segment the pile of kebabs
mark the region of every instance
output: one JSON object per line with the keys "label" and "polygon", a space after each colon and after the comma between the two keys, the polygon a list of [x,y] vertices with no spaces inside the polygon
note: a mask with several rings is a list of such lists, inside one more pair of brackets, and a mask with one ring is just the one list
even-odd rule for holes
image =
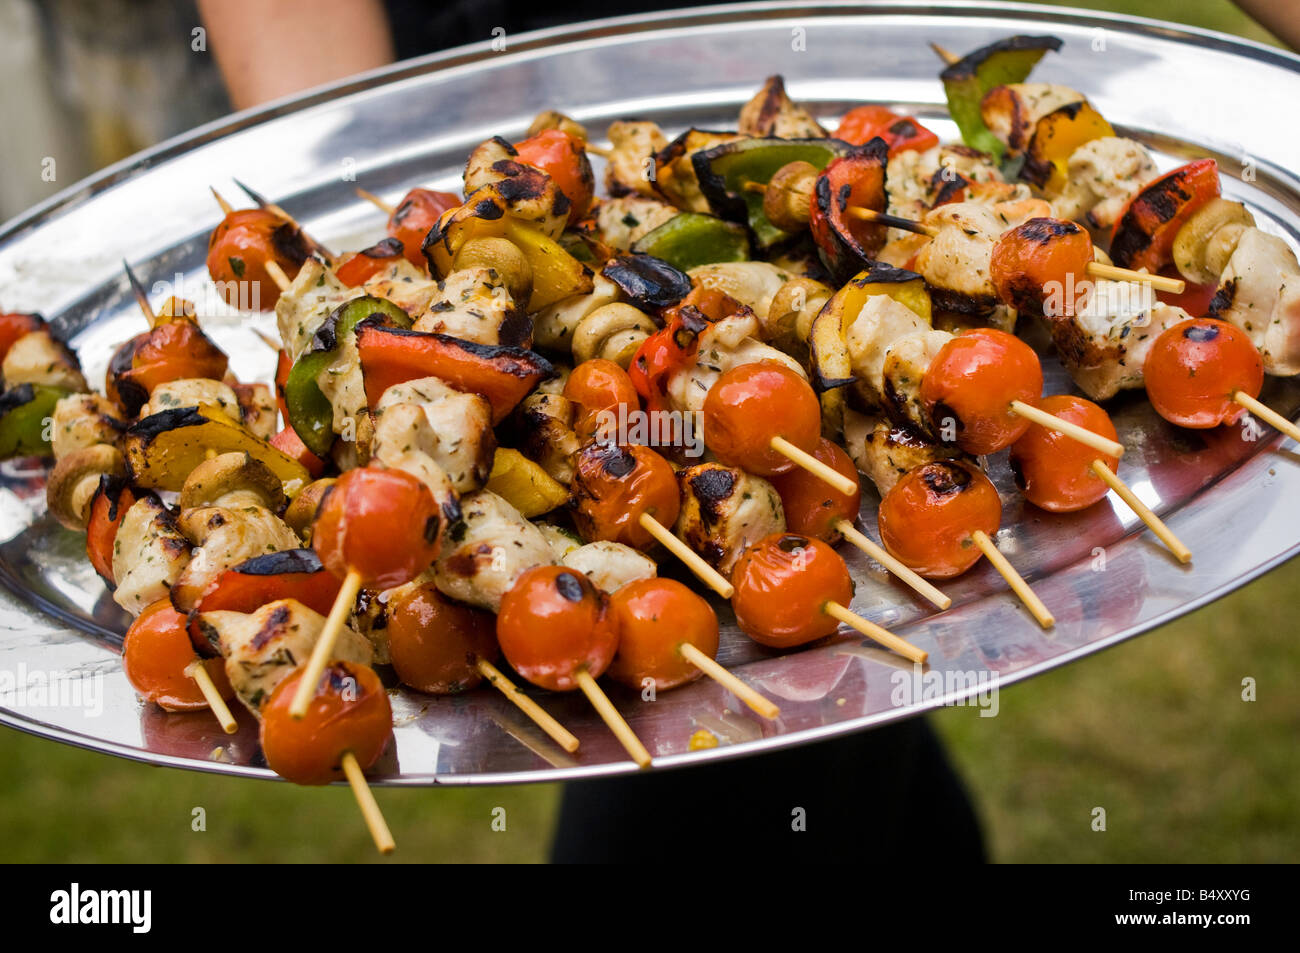
{"label": "pile of kebabs", "polygon": [[[260,721],[266,763],[299,784],[350,780],[381,850],[393,844],[362,777],[388,745],[393,720],[377,664],[417,691],[441,695],[494,685],[570,752],[580,743],[496,666],[501,657],[528,683],[553,691],[583,690],[639,765],[652,759],[595,680],[667,690],[708,673],[765,718],[778,706],[717,664],[718,618],[704,597],[658,570],[670,554],[733,606],[740,629],[766,646],[792,649],[850,626],[917,663],[927,653],[850,611],[854,585],[834,543],[858,545],[941,610],[951,603],[934,585],[988,557],[1044,627],[1053,617],[993,543],[1003,505],[980,460],[1006,449],[1026,500],[1050,512],[1079,511],[1116,490],[1185,563],[1192,554],[1116,475],[1123,449],[1101,400],[1144,386],[1157,412],[1181,427],[1232,425],[1248,411],[1300,440],[1294,425],[1257,402],[1264,375],[1300,374],[1300,265],[1290,247],[1221,195],[1215,162],[1201,159],[1163,173],[1141,142],[1119,136],[1080,92],[1027,79],[1059,39],[1016,36],[952,60],[940,76],[964,142],[945,145],[917,120],[871,104],[849,111],[833,134],[789,98],[776,76],[741,111],[736,133],[691,129],[671,141],[654,122],[614,122],[602,148],[564,114],[542,113],[521,142],[490,138],[470,154],[461,196],[416,187],[388,211],[386,237],[360,252],[337,256],[282,209],[247,189],[257,207],[225,211],[209,242],[208,270],[225,298],[275,309],[280,359],[275,385],[237,381],[188,302],[173,297],[154,309],[131,276],[149,326],[113,355],[103,395],[89,389],[74,355],[35,314],[0,314],[0,450],[6,457],[53,453],[47,506],[68,529],[86,532],[87,557],[134,621],[124,638],[124,668],[141,697],[171,711],[209,707],[233,732],[232,696]],[[1037,354],[1013,334],[1018,322],[1042,321],[1083,396],[1045,395]],[[880,546],[855,527],[863,473],[879,493]],[[597,198],[589,153],[603,157],[605,196]]]}

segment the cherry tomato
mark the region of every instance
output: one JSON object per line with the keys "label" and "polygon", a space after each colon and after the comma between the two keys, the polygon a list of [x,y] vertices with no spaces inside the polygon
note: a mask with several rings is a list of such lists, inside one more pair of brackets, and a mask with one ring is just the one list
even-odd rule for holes
{"label": "cherry tomato", "polygon": [[911,117],[905,117],[879,105],[864,105],[855,108],[846,113],[837,129],[834,137],[854,145],[863,145],[872,138],[881,137],[889,147],[889,156],[893,157],[900,152],[911,150],[921,152],[939,144],[938,136]]}
{"label": "cherry tomato", "polygon": [[588,541],[610,540],[640,549],[648,549],[655,543],[654,537],[640,525],[640,517],[644,512],[668,528],[676,522],[680,506],[680,494],[675,474],[670,464],[654,450],[640,445],[619,446],[591,443],[579,452],[572,485],[576,505],[574,520],[581,535]]}
{"label": "cherry tomato", "polygon": [[137,499],[130,487],[106,474],[100,477],[99,484],[92,499],[88,521],[86,545],[87,557],[101,578],[110,586],[114,586],[113,561],[117,531],[127,512]]}
{"label": "cherry tomato", "polygon": [[180,379],[201,378],[221,381],[224,377],[229,365],[228,357],[192,320],[176,319],[161,324],[132,338],[119,347],[109,362],[106,378],[106,393],[109,398],[123,407],[132,415],[137,414],[156,386]]}
{"label": "cherry tomato", "polygon": [[394,260],[404,256],[404,246],[399,239],[388,237],[373,245],[349,256],[336,267],[335,274],[339,281],[350,287],[359,287],[376,275],[383,273],[393,264]]}
{"label": "cherry tomato", "polygon": [[785,513],[787,527],[791,532],[813,536],[833,543],[842,537],[835,526],[843,519],[853,524],[859,513],[861,493],[857,468],[845,450],[829,439],[822,438],[812,454],[816,459],[852,480],[859,487],[853,494],[845,495],[801,467],[795,467],[785,473],[772,477],[771,482],[780,495]]}
{"label": "cherry tomato", "polygon": [[367,467],[346,471],[327,492],[320,505],[314,525],[312,545],[326,567],[337,576],[345,576],[351,569],[361,573],[365,587],[379,589],[391,588],[406,583],[430,565],[439,554],[442,518],[432,494],[417,478],[401,470]]}
{"label": "cherry tomato", "polygon": [[[627,372],[615,362],[603,359],[594,359],[581,362],[573,371],[564,385],[563,396],[578,405],[579,411],[575,417],[574,430],[584,443],[595,435],[599,426],[603,423],[602,440],[614,439],[618,426],[628,419],[629,414],[640,409],[638,394]],[[605,411],[613,415],[613,428],[607,427],[611,422],[608,416],[601,418]]]}
{"label": "cherry tomato", "polygon": [[535,685],[554,691],[568,691],[578,688],[575,672],[583,668],[595,679],[609,666],[617,648],[618,636],[608,617],[604,600],[584,574],[575,570],[554,566],[542,566],[524,572],[503,598],[497,620],[497,637],[504,657],[520,675]]}
{"label": "cherry tomato", "polygon": [[210,235],[207,259],[209,273],[219,292],[231,306],[243,310],[273,310],[280,294],[279,287],[266,270],[267,261],[275,261],[291,281],[311,253],[311,246],[297,227],[265,209],[246,209],[229,212]]}
{"label": "cherry tomato", "polygon": [[629,367],[629,376],[638,394],[644,399],[648,410],[659,410],[668,408],[666,392],[669,381],[675,373],[693,362],[698,351],[698,335],[710,324],[743,310],[744,306],[722,291],[697,285],[678,304],[663,311],[664,327],[644,340],[635,354]]}
{"label": "cherry tomato", "polygon": [[[145,608],[128,629],[123,644],[123,672],[141,697],[171,711],[197,710],[207,708],[207,703],[195,680],[186,674],[186,669],[198,660],[188,634],[186,617],[175,610],[168,599],[164,598]],[[224,660],[216,658],[201,661],[223,699],[234,695],[225,673]]]}
{"label": "cherry tomato", "polygon": [[568,223],[573,225],[585,216],[590,207],[594,192],[594,176],[585,148],[585,143],[560,129],[547,129],[515,145],[519,161],[545,172],[571,203]]}
{"label": "cherry tomato", "polygon": [[424,240],[443,213],[462,204],[462,200],[455,194],[420,188],[411,189],[394,210],[387,223],[387,233],[402,243],[405,256],[412,264],[423,270],[428,267],[422,248]]}
{"label": "cherry tomato", "polygon": [[1172,261],[1172,249],[1177,232],[1198,208],[1221,193],[1217,162],[1206,157],[1181,166],[1150,182],[1134,195],[1116,220],[1111,237],[1110,256],[1116,266],[1134,269],[1145,268],[1154,273]]}
{"label": "cherry tomato", "polygon": [[263,708],[261,743],[267,765],[284,779],[302,785],[321,785],[345,778],[341,763],[345,752],[353,754],[364,772],[380,758],[392,734],[392,710],[380,678],[370,667],[354,662],[336,661],[327,666],[305,716],[296,720],[289,711],[304,671],[301,666],[278,684]]}
{"label": "cherry tomato", "polygon": [[25,313],[0,313],[0,362],[4,359],[10,348],[18,339],[31,332],[44,328],[47,324],[40,315]]}
{"label": "cherry tomato", "polygon": [[1003,234],[994,245],[990,265],[990,276],[999,300],[1023,313],[1044,315],[1050,318],[1074,316],[1082,295],[1090,286],[1086,268],[1093,259],[1092,241],[1087,231],[1076,223],[1049,218],[1033,218]]}
{"label": "cherry tomato", "polygon": [[684,659],[678,649],[683,643],[689,643],[710,657],[716,656],[719,642],[717,617],[710,605],[690,588],[675,580],[655,577],[625,584],[610,596],[608,612],[617,633],[618,649],[608,671],[612,679],[639,689],[647,678],[652,679],[658,691],[668,690],[693,680],[703,674],[700,669]]}
{"label": "cherry tomato", "polygon": [[972,537],[975,530],[982,530],[991,537],[998,530],[1001,518],[1001,501],[994,486],[981,471],[959,461],[939,461],[922,465],[907,472],[883,499],[878,512],[878,521],[882,541],[887,550],[907,566],[922,575],[934,579],[950,578],[966,571],[980,558],[981,552]]}
{"label": "cherry tomato", "polygon": [[960,448],[974,455],[990,454],[1008,446],[1021,436],[1028,427],[1028,421],[1010,411],[1011,402],[1016,399],[1035,405],[1041,394],[1044,379],[1038,357],[1030,347],[1011,334],[993,329],[982,328],[963,333],[946,343],[926,369],[921,388],[921,400],[935,427],[942,432],[951,420],[956,429],[956,442]]}
{"label": "cherry tomato", "polygon": [[293,363],[285,350],[281,348],[278,353],[276,372],[274,381],[281,421],[287,426],[289,419],[289,415],[285,391]]}
{"label": "cherry tomato", "polygon": [[1179,426],[1196,429],[1204,429],[1235,422],[1247,411],[1231,399],[1237,390],[1257,398],[1263,383],[1263,369],[1261,357],[1248,336],[1233,324],[1212,318],[1192,318],[1166,329],[1153,344],[1144,364],[1145,387],[1152,405],[1162,417]]}
{"label": "cherry tomato", "polygon": [[710,389],[703,406],[705,441],[723,464],[740,467],[760,476],[768,477],[790,470],[796,465],[769,445],[773,436],[780,436],[805,452],[813,453],[820,443],[821,415],[818,399],[807,382],[797,373],[784,365],[772,361],[738,365],[721,375]]}
{"label": "cherry tomato", "polygon": [[[1052,512],[1074,512],[1092,505],[1107,495],[1110,487],[1090,470],[1093,461],[1100,460],[1114,472],[1118,466],[1119,458],[1102,454],[1056,431],[1032,424],[1023,436],[1012,445],[1009,458],[1018,484],[1026,499],[1035,505]],[[1092,401],[1069,395],[1052,395],[1042,399],[1038,406],[1046,412],[1112,440],[1117,440],[1116,430],[1107,412]]]}
{"label": "cherry tomato", "polygon": [[494,618],[490,613],[452,601],[440,593],[431,581],[396,594],[389,603],[387,631],[392,663],[401,681],[419,691],[441,695],[459,693],[477,687],[483,679],[476,665],[480,658],[491,662],[498,656]]}
{"label": "cherry tomato", "polygon": [[847,607],[853,597],[853,584],[845,562],[830,545],[814,537],[780,532],[769,535],[745,551],[736,565],[732,579],[735,590],[732,600],[737,622],[742,631],[759,643],[779,649],[798,646],[833,633],[838,625],[837,619],[825,612],[826,603],[833,601]]}

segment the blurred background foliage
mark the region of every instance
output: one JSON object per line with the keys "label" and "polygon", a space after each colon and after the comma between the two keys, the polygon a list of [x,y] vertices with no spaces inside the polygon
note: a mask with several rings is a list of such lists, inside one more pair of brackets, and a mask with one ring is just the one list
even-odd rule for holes
{"label": "blurred background foliage", "polygon": [[[1299,559],[1215,603],[1144,637],[1001,692],[999,716],[979,719],[977,708],[944,709],[932,718],[973,794],[994,860],[1008,862],[1279,862],[1300,858],[1300,815],[1292,803],[1300,784],[1300,698],[1293,687],[1300,660],[1292,608],[1300,583]],[[151,767],[58,745],[3,728],[0,744],[0,862],[351,862],[377,859],[346,788],[311,789]],[[0,97],[8,126],[0,150],[0,218],[5,220],[92,170],[222,113],[226,102],[214,74],[174,41],[198,22],[190,4],[134,0],[104,2],[0,0]],[[394,862],[543,861],[547,854],[560,789],[552,784],[510,787],[378,791],[379,800],[400,846]],[[1065,5],[1169,19],[1272,43],[1273,39],[1226,0],[1096,0]],[[51,184],[13,170],[38,167],[51,142],[61,145],[59,180]],[[1257,701],[1242,701],[1242,679],[1256,679]],[[1092,831],[1092,811],[1106,810],[1107,831]],[[195,807],[206,813],[206,832],[190,830]],[[492,829],[494,808],[506,809],[506,830]],[[135,9],[126,19],[111,12],[129,2]],[[42,136],[15,134],[22,124]]]}

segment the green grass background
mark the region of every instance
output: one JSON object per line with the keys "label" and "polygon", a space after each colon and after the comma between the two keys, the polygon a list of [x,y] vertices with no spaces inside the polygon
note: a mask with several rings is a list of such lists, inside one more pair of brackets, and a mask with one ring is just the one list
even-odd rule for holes
{"label": "green grass background", "polygon": [[[1293,861],[1300,857],[1300,819],[1293,800],[1300,787],[1300,697],[1293,688],[1300,661],[1292,606],[1300,583],[1299,559],[1218,602],[1140,639],[1001,692],[1000,716],[982,720],[973,707],[943,710],[933,718],[974,795],[995,861],[1172,862]],[[347,789],[305,789],[139,765],[0,729],[0,862],[370,862],[376,856]],[[560,790],[554,785],[514,787],[378,791],[378,798],[400,846],[390,862],[544,861]],[[1268,41],[1269,37],[1225,0],[1115,0],[1071,5],[1166,18]],[[1257,682],[1257,701],[1242,701],[1241,681],[1248,676]],[[190,830],[195,806],[206,812],[206,832]],[[1092,831],[1092,811],[1106,809],[1107,831]],[[492,830],[493,809],[506,810],[506,831]]]}

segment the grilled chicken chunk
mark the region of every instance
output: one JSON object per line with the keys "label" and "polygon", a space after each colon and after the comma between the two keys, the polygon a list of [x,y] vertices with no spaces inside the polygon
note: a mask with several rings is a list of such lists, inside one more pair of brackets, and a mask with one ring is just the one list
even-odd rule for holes
{"label": "grilled chicken chunk", "polygon": [[605,182],[609,196],[639,195],[657,199],[650,174],[653,164],[652,156],[667,146],[669,142],[656,123],[645,121],[615,121],[607,130],[612,152],[607,160]]}
{"label": "grilled chicken chunk", "polygon": [[0,365],[4,386],[9,389],[25,384],[42,385],[84,393],[88,387],[75,355],[45,327],[21,335],[13,342]]}
{"label": "grilled chicken chunk", "polygon": [[[887,167],[886,187],[889,200],[888,213],[911,219],[919,219],[934,206],[948,202],[974,199],[971,186],[1004,185],[1007,190],[975,189],[976,194],[997,195],[1000,200],[1014,195],[1016,187],[1005,182],[1002,173],[990,155],[960,144],[934,146],[924,151],[906,150],[890,158]],[[898,230],[891,230],[891,238],[899,235]]]}
{"label": "grilled chicken chunk", "polygon": [[314,258],[309,258],[300,269],[289,288],[281,293],[275,307],[278,328],[283,346],[290,360],[294,362],[307,351],[316,332],[328,316],[341,304],[366,293],[363,288],[351,288],[341,283],[330,270]]}
{"label": "grilled chicken chunk", "polygon": [[886,295],[872,295],[846,330],[846,341],[854,374],[866,386],[858,392],[869,396],[875,401],[875,408],[889,415],[898,422],[907,423],[927,434],[931,429],[931,423],[919,400],[920,385],[929,362],[953,335],[932,328],[910,309]]}
{"label": "grilled chicken chunk", "polygon": [[1043,83],[1019,83],[995,87],[987,93],[981,103],[981,116],[991,132],[1007,145],[1008,154],[1014,156],[1024,152],[1028,146],[1038,120],[1056,110],[1073,103],[1087,101],[1083,94],[1062,85]]}
{"label": "grilled chicken chunk", "polygon": [[269,385],[259,382],[247,384],[241,383],[233,385],[232,389],[237,397],[244,425],[257,436],[264,440],[268,440],[276,433],[278,409],[275,393]]}
{"label": "grilled chicken chunk", "polygon": [[437,377],[426,377],[394,385],[386,390],[375,406],[372,453],[388,466],[399,466],[395,461],[405,455],[425,454],[445,476],[456,493],[470,492],[483,486],[490,472],[496,444],[491,425],[492,415],[490,403],[479,395],[456,391]]}
{"label": "grilled chicken chunk", "polygon": [[127,512],[118,529],[114,544],[113,573],[118,585],[113,594],[114,601],[132,615],[137,615],[151,604],[168,596],[171,586],[187,566],[191,556],[191,545],[179,529],[175,515],[154,496],[150,495],[137,500]]}
{"label": "grilled chicken chunk", "polygon": [[232,387],[224,382],[206,378],[175,379],[156,386],[150,394],[149,400],[142,406],[139,415],[141,419],[155,413],[176,408],[206,405],[216,406],[235,421],[242,421],[243,413],[238,397]]}
{"label": "grilled chicken chunk", "polygon": [[520,452],[537,463],[555,480],[566,487],[572,482],[581,443],[573,428],[576,408],[572,401],[560,395],[536,391],[523,400],[513,419],[514,441]]}
{"label": "grilled chicken chunk", "polygon": [[903,474],[917,466],[938,460],[959,458],[964,455],[954,447],[948,447],[928,439],[922,432],[906,424],[898,424],[877,416],[860,413],[846,408],[843,415],[843,435],[845,448],[859,470],[873,482],[882,498],[896,484]]}
{"label": "grilled chicken chunk", "polygon": [[448,528],[440,555],[434,567],[434,580],[438,589],[451,598],[497,612],[504,595],[524,572],[537,566],[554,565],[557,560],[545,536],[506,500],[488,490],[481,490],[461,498],[461,520]]}
{"label": "grilled chicken chunk", "polygon": [[1266,373],[1278,376],[1300,375],[1300,264],[1289,246],[1280,238],[1252,227],[1243,229],[1224,270],[1212,307],[1214,316],[1230,321],[1248,334],[1261,355]]}
{"label": "grilled chicken chunk", "polygon": [[991,312],[999,303],[990,276],[990,261],[994,244],[1004,232],[1033,217],[1051,214],[1051,207],[1040,199],[991,204],[976,202],[949,203],[934,209],[925,216],[924,223],[939,229],[938,233],[917,252],[915,270],[922,274],[935,293],[936,305],[941,309],[970,313],[974,311]]}
{"label": "grilled chicken chunk", "polygon": [[532,337],[527,316],[515,302],[497,271],[486,267],[472,267],[453,271],[435,286],[436,290],[427,307],[413,325],[414,330],[447,334],[465,340],[488,345],[508,344],[528,347]]}
{"label": "grilled chicken chunk", "polygon": [[717,290],[727,294],[752,310],[758,319],[760,326],[765,323],[773,299],[782,286],[796,276],[765,261],[716,263],[697,267],[688,272],[693,284]]}
{"label": "grilled chicken chunk", "polygon": [[194,548],[188,563],[171,584],[172,604],[181,612],[193,609],[210,584],[226,570],[256,556],[298,548],[303,544],[292,529],[277,516],[264,507],[254,505],[237,508],[207,506],[183,511],[177,522],[178,527]]}
{"label": "grilled chicken chunk", "polygon": [[90,392],[63,397],[56,403],[52,417],[51,443],[55,458],[59,459],[79,449],[99,444],[116,445],[127,425],[118,415],[118,408],[105,397]]}
{"label": "grilled chicken chunk", "polygon": [[614,198],[599,200],[589,217],[594,224],[597,239],[617,250],[628,250],[637,241],[678,214],[678,210],[658,197],[648,197],[638,194],[630,194]]}
{"label": "grilled chicken chunk", "polygon": [[1073,152],[1068,161],[1066,187],[1052,201],[1056,217],[1087,224],[1099,229],[1110,229],[1132,196],[1159,174],[1156,166],[1145,146],[1131,139],[1119,137],[1103,137],[1084,144]]}
{"label": "grilled chicken chunk", "polygon": [[611,541],[595,541],[574,548],[559,556],[559,564],[584,573],[599,590],[610,593],[632,582],[655,577],[657,573],[657,565],[653,559],[626,545]]}
{"label": "grilled chicken chunk", "polygon": [[674,530],[693,550],[722,573],[728,575],[746,548],[768,535],[786,529],[783,506],[778,492],[768,481],[739,469],[715,463],[702,463],[678,472],[682,503]]}
{"label": "grilled chicken chunk", "polygon": [[743,135],[757,137],[775,137],[792,139],[825,138],[830,135],[807,111],[793,102],[785,90],[783,77],[775,75],[767,78],[762,88],[740,111],[738,130]]}
{"label": "grilled chicken chunk", "polygon": [[[260,709],[278,685],[300,665],[306,663],[325,623],[325,617],[295,600],[287,599],[269,603],[248,614],[224,610],[198,614],[199,631],[225,658],[226,674],[241,702],[260,718]],[[370,665],[373,655],[369,642],[346,624],[340,632],[332,654],[333,659]]]}
{"label": "grilled chicken chunk", "polygon": [[433,300],[438,296],[440,287],[439,282],[414,265],[404,257],[394,257],[390,266],[366,280],[363,286],[365,293],[392,301],[412,316],[420,315],[426,311]]}

